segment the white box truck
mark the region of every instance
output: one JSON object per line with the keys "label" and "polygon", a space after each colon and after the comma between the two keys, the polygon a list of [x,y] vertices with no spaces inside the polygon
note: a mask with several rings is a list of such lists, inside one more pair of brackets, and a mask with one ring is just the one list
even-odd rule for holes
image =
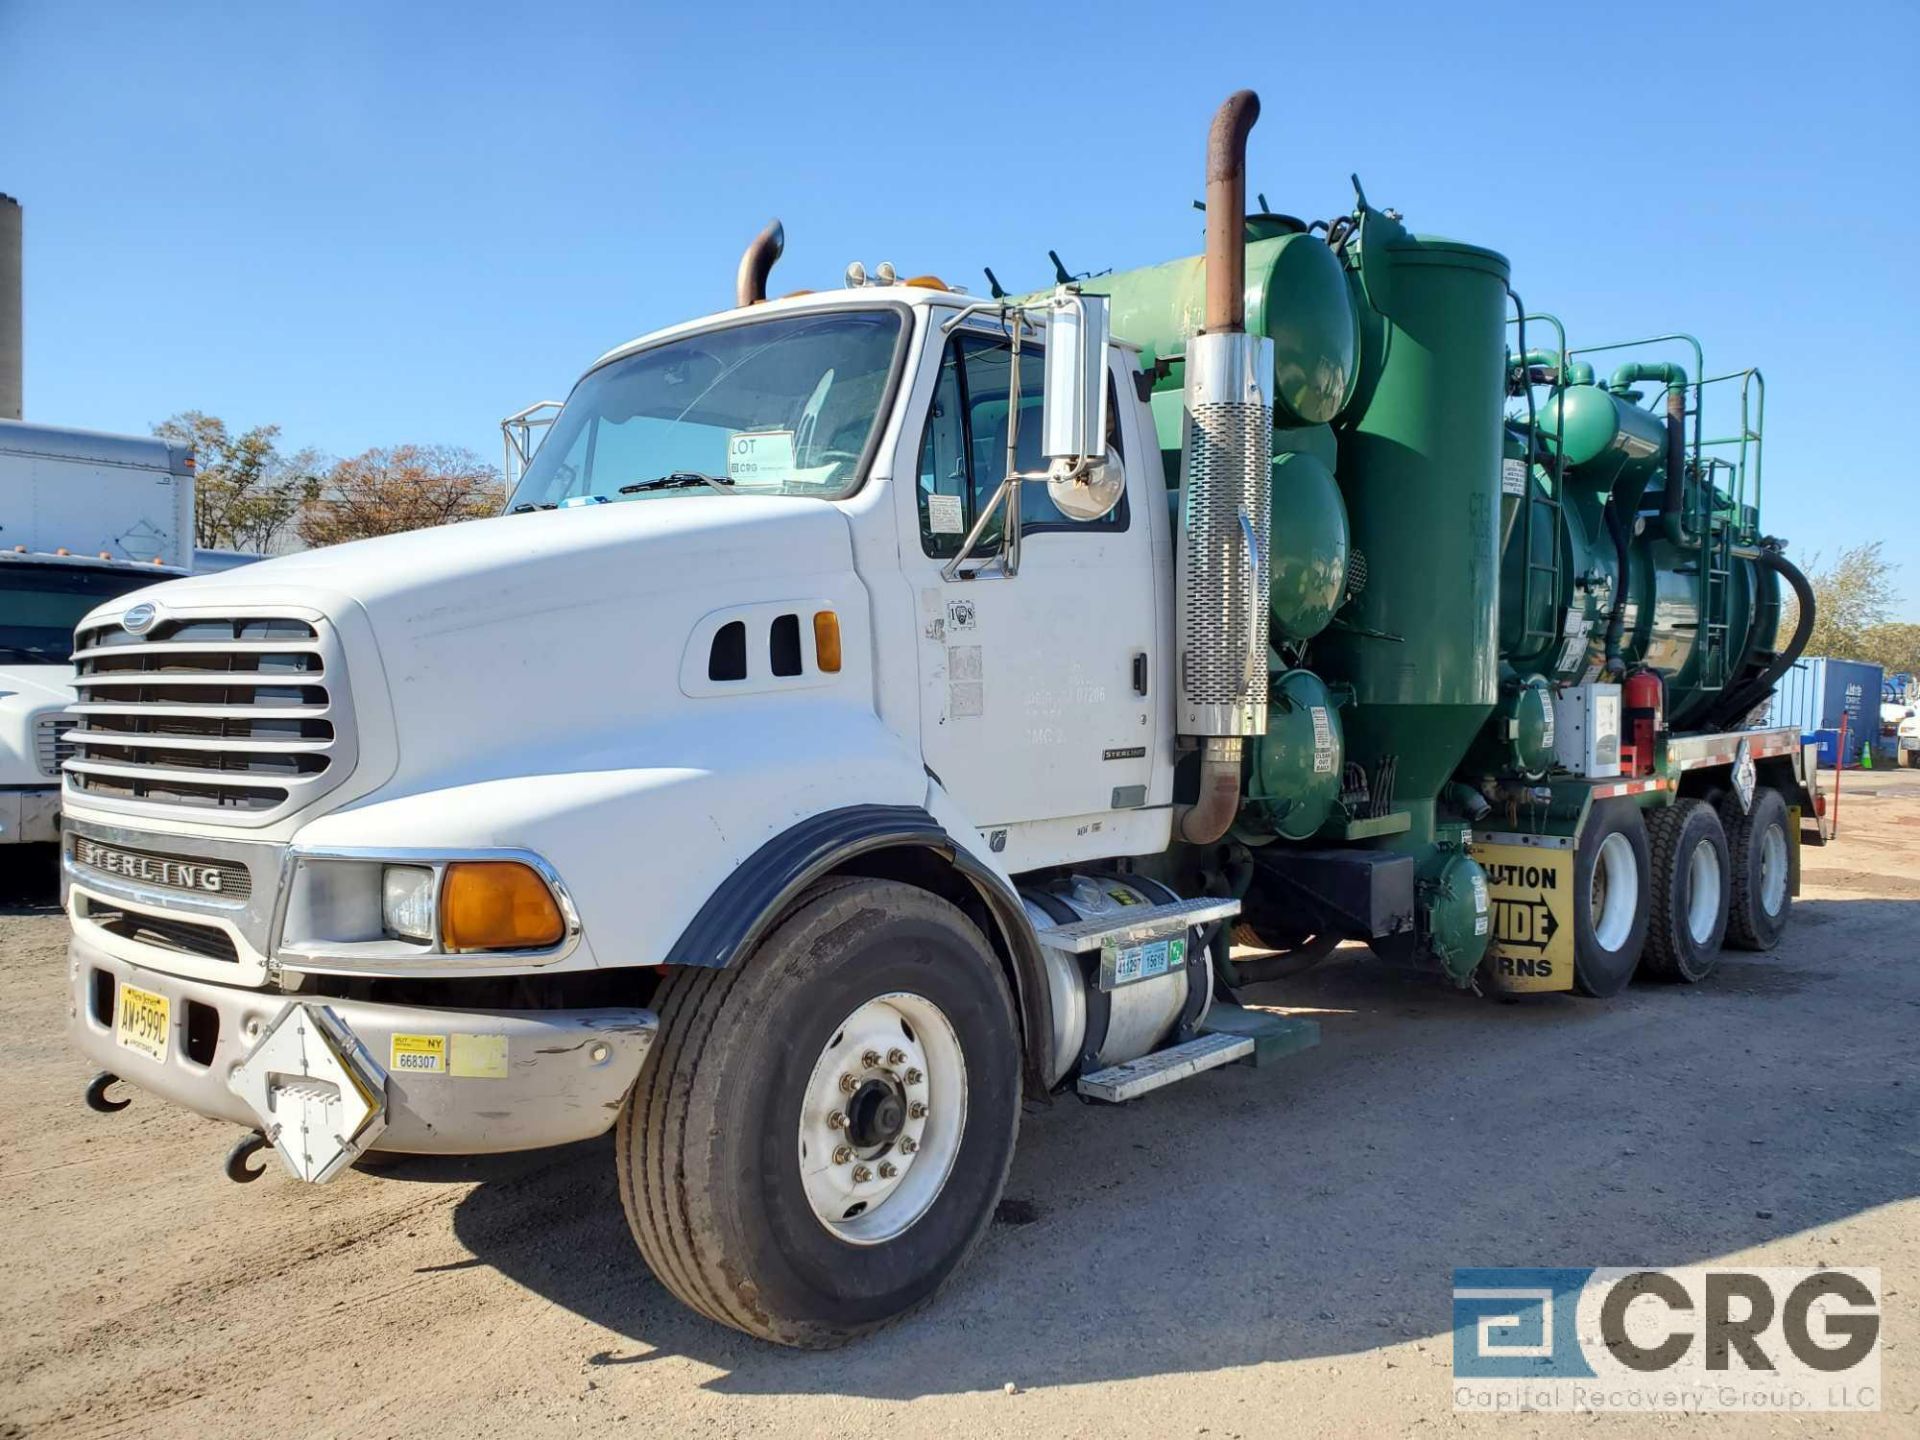
{"label": "white box truck", "polygon": [[72,636],[78,621],[97,604],[190,569],[194,534],[194,463],[188,449],[157,439],[0,420],[0,846],[57,840],[60,768],[72,750],[64,736],[74,711]]}

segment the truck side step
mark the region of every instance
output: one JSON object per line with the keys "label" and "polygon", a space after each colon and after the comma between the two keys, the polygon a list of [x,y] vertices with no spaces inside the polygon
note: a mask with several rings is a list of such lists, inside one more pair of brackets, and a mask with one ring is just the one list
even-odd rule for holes
{"label": "truck side step", "polygon": [[1252,1037],[1219,1033],[1205,1035],[1132,1061],[1082,1076],[1077,1083],[1077,1092],[1092,1099],[1118,1104],[1196,1075],[1255,1055],[1255,1041]]}
{"label": "truck side step", "polygon": [[1123,948],[1183,934],[1188,928],[1239,914],[1241,902],[1232,898],[1202,897],[1148,907],[1131,907],[1072,923],[1038,929],[1036,934],[1042,944],[1072,953],[1084,953],[1101,949],[1109,940]]}

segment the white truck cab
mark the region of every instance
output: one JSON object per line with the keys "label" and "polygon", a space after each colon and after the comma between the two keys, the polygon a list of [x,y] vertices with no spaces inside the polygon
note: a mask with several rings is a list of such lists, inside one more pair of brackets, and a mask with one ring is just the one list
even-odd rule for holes
{"label": "white truck cab", "polygon": [[74,702],[70,654],[74,627],[89,610],[126,592],[186,573],[193,539],[193,461],[187,450],[162,440],[0,420],[0,846],[54,842],[59,835],[60,767],[69,752],[70,707]]}
{"label": "white truck cab", "polygon": [[[800,1344],[844,1337],[930,1292],[981,1232],[1010,1154],[1020,1095],[1135,1060],[1176,1035],[1235,1059],[1253,1045],[1197,1035],[1213,991],[1189,925],[1222,921],[1235,901],[1184,901],[1158,880],[1074,877],[1073,866],[1166,851],[1174,824],[1170,492],[1132,350],[1107,338],[1101,302],[1068,294],[1016,309],[925,285],[888,285],[755,303],[615,349],[581,379],[498,518],[309,552],[129,594],[88,615],[76,637],[81,723],[66,771],[64,863],[76,1037],[102,1070],[89,1098],[103,1109],[115,1077],[255,1131],[301,1179],[327,1180],[369,1150],[482,1152],[562,1143],[622,1126],[623,1186],[648,1191],[646,1145],[713,1122],[686,1116],[666,1079],[635,1085],[652,1046],[707,1045],[709,1079],[752,1027],[675,1021],[716,981],[746,994],[774,963],[833,971],[820,983],[755,999],[752,1014],[793,1034],[727,1071],[727,1102],[778,1095],[773,1131],[803,1156],[780,1214],[805,1218],[796,1256],[826,1246],[870,1269],[761,1313],[683,1291],[721,1319]],[[1115,953],[1147,982],[1089,997],[1080,956],[1118,933],[1140,943]],[[664,1271],[668,1243],[632,1200],[641,1249]],[[1081,390],[1076,417],[1059,417],[1042,380]],[[1050,365],[1048,335],[1065,322],[1076,357]],[[1057,894],[1022,896],[1015,877],[1039,870]],[[880,1257],[891,1241],[917,1248],[913,1265]],[[819,927],[871,940],[822,948]]]}

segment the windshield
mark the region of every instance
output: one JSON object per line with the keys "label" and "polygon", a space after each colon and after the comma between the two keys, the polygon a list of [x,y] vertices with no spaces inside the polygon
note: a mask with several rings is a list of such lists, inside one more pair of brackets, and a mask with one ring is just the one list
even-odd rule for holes
{"label": "windshield", "polygon": [[51,564],[6,564],[0,564],[0,664],[65,664],[70,662],[74,628],[90,610],[108,600],[168,577],[147,571],[101,568],[68,568]]}
{"label": "windshield", "polygon": [[807,314],[762,320],[685,336],[602,366],[577,385],[508,503],[508,511],[640,499],[661,494],[710,494],[727,491],[839,498],[857,486],[902,346],[906,318],[892,308]]}

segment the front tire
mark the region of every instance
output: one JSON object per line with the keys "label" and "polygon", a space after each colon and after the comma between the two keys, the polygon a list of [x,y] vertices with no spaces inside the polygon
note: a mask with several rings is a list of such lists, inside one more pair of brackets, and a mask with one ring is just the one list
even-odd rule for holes
{"label": "front tire", "polygon": [[1784,931],[1792,903],[1792,851],[1786,802],[1778,790],[1765,787],[1756,789],[1750,814],[1741,815],[1736,797],[1728,796],[1720,813],[1728,838],[1732,882],[1727,944],[1752,951],[1772,951]]}
{"label": "front tire", "polygon": [[1593,806],[1574,856],[1574,916],[1575,932],[1574,987],[1579,993],[1596,998],[1611,998],[1629,983],[1639,962],[1647,938],[1650,865],[1647,831],[1640,812],[1631,802],[1610,799]]}
{"label": "front tire", "polygon": [[1643,972],[1654,978],[1691,983],[1703,981],[1717,965],[1728,924],[1730,892],[1730,863],[1726,836],[1717,812],[1703,800],[1683,798],[1648,817],[1652,888],[1652,900],[1647,943],[1641,962]]}
{"label": "front tire", "polygon": [[727,970],[681,970],[667,979],[659,998],[660,1034],[617,1126],[617,1162],[629,1225],[651,1270],[675,1296],[711,1319],[779,1344],[830,1349],[896,1319],[930,1300],[986,1233],[1011,1161],[1020,1109],[1020,1047],[1012,1000],[999,962],[978,929],[951,903],[907,884],[865,879],[824,885],[798,906],[749,957]]}

